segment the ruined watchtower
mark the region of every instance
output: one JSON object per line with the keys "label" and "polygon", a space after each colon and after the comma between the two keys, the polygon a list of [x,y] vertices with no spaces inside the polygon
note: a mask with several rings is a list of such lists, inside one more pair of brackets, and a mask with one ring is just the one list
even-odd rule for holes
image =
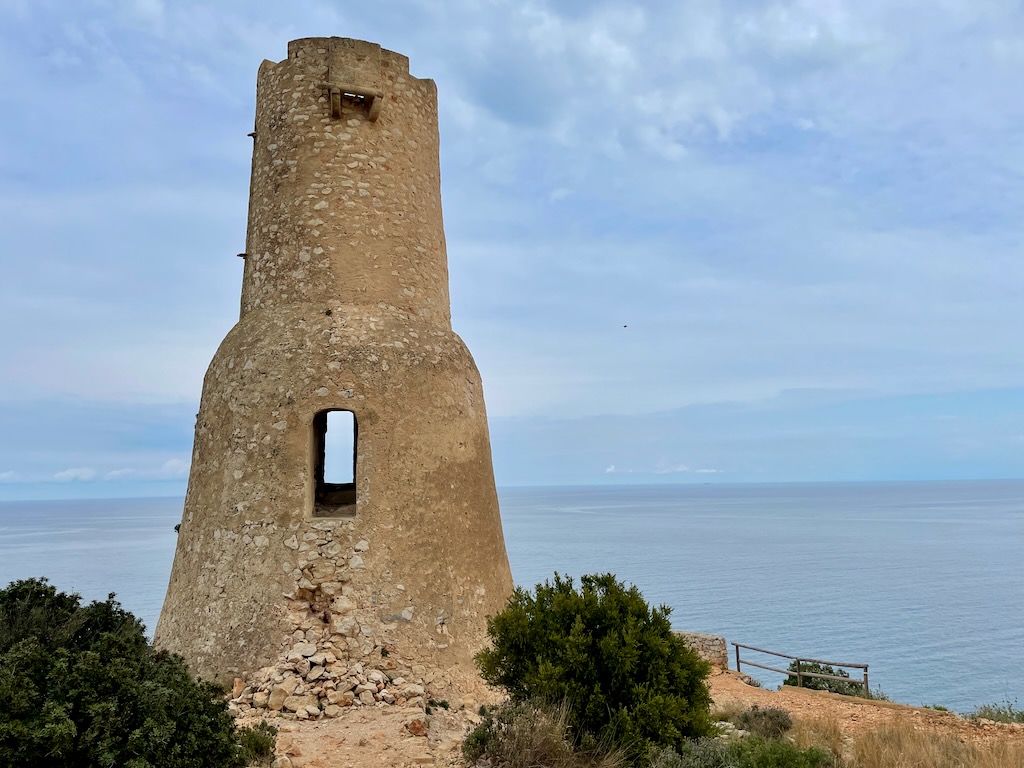
{"label": "ruined watchtower", "polygon": [[[446,254],[441,211],[435,83],[410,76],[407,58],[371,43],[337,37],[293,40],[283,62],[264,61],[259,70],[248,226],[240,319],[221,344],[206,374],[195,434],[192,467],[171,579],[155,637],[156,644],[182,654],[198,674],[227,681],[240,676],[257,695],[286,688],[319,707],[402,697],[380,680],[369,697],[347,683],[379,670],[408,681],[445,690],[472,668],[471,656],[485,641],[485,617],[501,609],[512,587],[499,517],[480,376],[468,351],[451,327]],[[348,446],[332,453],[333,432],[346,432]]]}

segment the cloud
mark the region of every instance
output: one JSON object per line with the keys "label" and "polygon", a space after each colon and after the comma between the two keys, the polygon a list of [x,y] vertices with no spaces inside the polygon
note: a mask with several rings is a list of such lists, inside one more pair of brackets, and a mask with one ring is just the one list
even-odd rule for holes
{"label": "cloud", "polygon": [[143,19],[150,22],[159,22],[163,19],[165,10],[164,3],[160,0],[135,0],[132,4],[133,9],[136,14]]}
{"label": "cloud", "polygon": [[5,471],[0,474],[0,482],[13,482],[19,480],[19,473],[12,471]]}
{"label": "cloud", "polygon": [[[998,0],[941,4],[928,13],[906,3],[786,0],[765,4],[729,0],[649,1],[639,5],[527,2],[376,3],[358,11],[321,0],[286,6],[265,1],[20,2],[0,7],[0,144],[19,150],[0,154],[0,229],[6,258],[0,292],[0,328],[8,328],[0,370],[0,463],[26,480],[85,466],[122,483],[187,475],[187,462],[163,468],[170,456],[186,456],[204,368],[237,317],[251,152],[254,76],[260,60],[284,58],[286,38],[340,31],[409,54],[413,73],[438,82],[444,210],[455,328],[465,338],[483,374],[489,414],[503,424],[590,419],[593,424],[716,402],[742,409],[792,391],[868,392],[877,398],[978,392],[1024,386],[1024,357],[1011,354],[1024,321],[1018,215],[1024,194],[1023,102],[1018,98],[1024,10]],[[620,461],[605,473],[609,456],[627,456],[646,481],[733,473],[749,459],[742,442],[717,455],[692,445],[633,453],[589,452],[584,431],[565,450],[587,453],[587,473],[628,474]],[[707,465],[682,469],[659,456],[701,456]],[[964,397],[959,415],[980,420],[978,402]],[[534,444],[516,439],[517,461],[525,467]],[[66,114],[91,115],[67,132]],[[60,99],[52,98],[52,82],[65,83]]]}
{"label": "cloud", "polygon": [[716,474],[721,472],[721,470],[709,468],[696,468],[683,464],[678,464],[674,465],[660,465],[651,471],[655,474]]}
{"label": "cloud", "polygon": [[[916,480],[1024,477],[1024,458],[1018,441],[1024,426],[1024,387],[1020,388],[949,394],[882,396],[853,391],[792,391],[780,397],[751,402],[717,402],[646,414],[495,420],[491,428],[496,477],[500,485],[623,483],[718,482]],[[700,462],[667,461],[664,456],[700,456]],[[628,457],[627,463],[607,461],[609,455]]]}
{"label": "cloud", "polygon": [[166,477],[180,477],[188,474],[190,464],[179,459],[170,459],[163,464],[158,473],[159,476]]}
{"label": "cloud", "polygon": [[174,458],[165,461],[156,469],[141,470],[137,468],[122,468],[108,471],[103,475],[103,479],[113,481],[128,479],[145,480],[162,480],[185,477],[189,470],[189,464],[183,460]]}
{"label": "cloud", "polygon": [[91,467],[72,467],[53,474],[53,479],[59,482],[90,481],[96,477],[97,471]]}
{"label": "cloud", "polygon": [[605,474],[637,474],[660,475],[685,474],[718,474],[722,470],[706,468],[693,468],[685,464],[668,464],[661,463],[649,468],[620,468],[613,464],[606,467],[604,471]]}

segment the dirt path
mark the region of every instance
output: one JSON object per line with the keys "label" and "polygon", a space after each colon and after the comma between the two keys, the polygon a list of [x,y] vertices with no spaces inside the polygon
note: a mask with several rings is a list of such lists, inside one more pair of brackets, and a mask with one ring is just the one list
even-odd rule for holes
{"label": "dirt path", "polygon": [[419,708],[387,707],[348,707],[339,718],[308,721],[273,719],[269,721],[279,728],[275,768],[417,768],[434,765],[438,768],[461,765],[461,743],[467,729],[480,721],[479,716],[469,711],[451,712],[437,708],[429,717]]}

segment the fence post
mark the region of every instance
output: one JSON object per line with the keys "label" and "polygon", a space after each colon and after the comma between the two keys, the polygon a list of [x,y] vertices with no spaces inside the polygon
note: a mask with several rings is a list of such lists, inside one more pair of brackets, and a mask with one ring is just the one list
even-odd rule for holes
{"label": "fence post", "polygon": [[869,685],[868,674],[868,665],[864,665],[864,676],[863,680],[864,690],[864,695],[866,699],[871,697]]}
{"label": "fence post", "polygon": [[741,673],[740,662],[741,664],[740,655],[740,647],[738,643],[734,643],[736,659],[736,671]]}
{"label": "fence post", "polygon": [[802,678],[801,659],[797,658],[795,661],[796,666],[797,678],[797,687],[800,688],[802,687]]}

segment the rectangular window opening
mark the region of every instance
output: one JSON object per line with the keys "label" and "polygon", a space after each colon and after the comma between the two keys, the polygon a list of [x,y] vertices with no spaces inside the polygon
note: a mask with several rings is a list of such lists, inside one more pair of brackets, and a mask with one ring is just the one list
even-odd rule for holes
{"label": "rectangular window opening", "polygon": [[358,435],[358,426],[353,412],[344,410],[331,410],[318,413],[314,418],[313,424],[315,460],[315,478],[314,517],[354,516],[356,509],[356,470]]}

